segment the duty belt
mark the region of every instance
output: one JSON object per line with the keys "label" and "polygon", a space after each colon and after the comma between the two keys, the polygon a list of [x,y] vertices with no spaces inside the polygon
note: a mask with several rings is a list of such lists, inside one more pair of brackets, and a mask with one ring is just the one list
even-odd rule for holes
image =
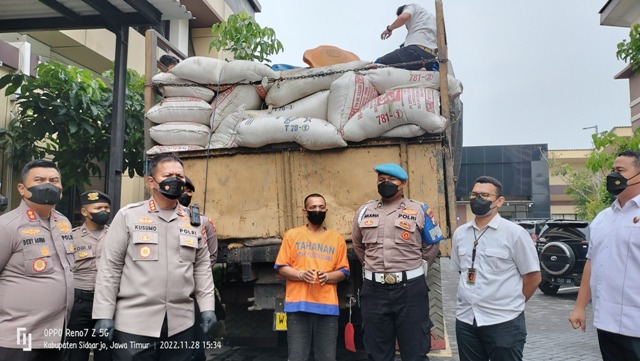
{"label": "duty belt", "polygon": [[365,269],[365,278],[372,281],[383,284],[396,284],[401,282],[410,280],[420,276],[424,275],[424,270],[422,266],[412,270],[399,272],[372,272]]}

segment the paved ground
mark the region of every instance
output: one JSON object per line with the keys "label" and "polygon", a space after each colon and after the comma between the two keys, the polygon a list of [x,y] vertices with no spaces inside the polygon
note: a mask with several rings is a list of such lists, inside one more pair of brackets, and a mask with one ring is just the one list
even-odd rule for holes
{"label": "paved ground", "polygon": [[[601,360],[595,331],[591,325],[591,306],[587,314],[589,326],[586,333],[572,330],[567,320],[577,296],[577,288],[560,289],[559,295],[553,296],[547,296],[538,291],[528,303],[525,315],[527,323],[528,336],[524,352],[524,359],[530,361],[550,361],[554,360],[571,361],[590,361]],[[450,349],[444,352],[440,352],[430,355],[430,361],[459,361],[454,328],[455,310],[455,299],[458,277],[456,273],[449,271],[449,259],[442,259],[443,289],[445,304],[445,317],[449,335]],[[223,347],[222,349],[209,352],[207,360],[242,361],[265,361],[286,360],[286,350],[282,349]],[[336,360],[366,360],[366,354],[354,354],[347,352],[340,352]]]}

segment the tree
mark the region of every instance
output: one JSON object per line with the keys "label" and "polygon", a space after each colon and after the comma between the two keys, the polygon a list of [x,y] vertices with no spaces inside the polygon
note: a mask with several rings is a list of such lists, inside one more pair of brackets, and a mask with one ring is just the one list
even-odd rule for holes
{"label": "tree", "polygon": [[272,28],[266,27],[262,28],[254,19],[245,12],[230,15],[228,20],[213,24],[211,31],[215,38],[211,42],[209,46],[209,51],[215,47],[218,51],[223,50],[231,52],[236,60],[253,60],[261,62],[271,62],[268,56],[280,53],[283,49],[282,43],[276,38],[275,32]]}
{"label": "tree", "polygon": [[632,70],[636,73],[640,73],[640,24],[636,24],[631,27],[629,35],[629,42],[625,39],[617,44],[617,50],[616,55],[618,59],[630,63]]}
{"label": "tree", "polygon": [[613,196],[606,191],[605,176],[610,173],[613,163],[619,152],[626,150],[640,150],[640,128],[630,137],[621,137],[610,131],[593,135],[594,151],[586,158],[586,169],[576,170],[570,166],[553,159],[549,161],[551,174],[560,177],[567,185],[565,192],[571,199],[577,210],[578,218],[590,221],[602,210],[609,206],[614,200]]}
{"label": "tree", "polygon": [[[113,93],[112,88],[99,78],[95,78],[90,71],[53,62],[39,64],[36,68],[37,77],[31,77],[21,73],[10,74],[0,78],[0,89],[7,87],[4,94],[9,95],[19,90],[17,97],[18,110],[12,117],[9,127],[4,130],[5,138],[0,143],[5,149],[11,163],[16,170],[32,159],[49,157],[58,164],[66,187],[77,186],[79,190],[90,184],[90,176],[102,176],[102,165],[108,162],[110,145],[111,110]],[[144,84],[142,78],[136,72],[128,71],[127,109],[125,151],[125,163],[131,177],[134,173],[143,174],[143,90]]]}

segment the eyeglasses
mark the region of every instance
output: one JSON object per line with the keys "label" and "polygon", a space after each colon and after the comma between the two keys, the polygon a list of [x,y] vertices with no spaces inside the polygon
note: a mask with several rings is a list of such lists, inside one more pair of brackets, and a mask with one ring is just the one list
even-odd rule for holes
{"label": "eyeglasses", "polygon": [[469,199],[474,199],[478,196],[485,199],[489,198],[491,196],[499,197],[500,196],[496,194],[486,193],[481,193],[471,192],[469,195]]}

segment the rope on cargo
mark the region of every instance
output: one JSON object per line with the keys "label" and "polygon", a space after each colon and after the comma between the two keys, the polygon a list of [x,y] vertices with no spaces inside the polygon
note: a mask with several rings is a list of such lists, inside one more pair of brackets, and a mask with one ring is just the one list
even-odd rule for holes
{"label": "rope on cargo", "polygon": [[315,74],[291,76],[286,77],[272,78],[265,77],[260,81],[249,82],[227,83],[223,84],[219,83],[215,84],[205,83],[179,84],[146,84],[147,87],[155,87],[160,88],[165,86],[178,87],[206,87],[216,91],[222,88],[238,85],[260,85],[264,87],[272,83],[277,83],[289,80],[296,80],[329,76],[351,72],[356,72],[367,71],[380,68],[385,68],[400,67],[408,65],[422,64],[426,67],[427,64],[436,63],[445,63],[449,60],[445,58],[437,59],[422,60],[386,65],[382,64],[372,63],[360,68],[321,72],[315,73]]}

